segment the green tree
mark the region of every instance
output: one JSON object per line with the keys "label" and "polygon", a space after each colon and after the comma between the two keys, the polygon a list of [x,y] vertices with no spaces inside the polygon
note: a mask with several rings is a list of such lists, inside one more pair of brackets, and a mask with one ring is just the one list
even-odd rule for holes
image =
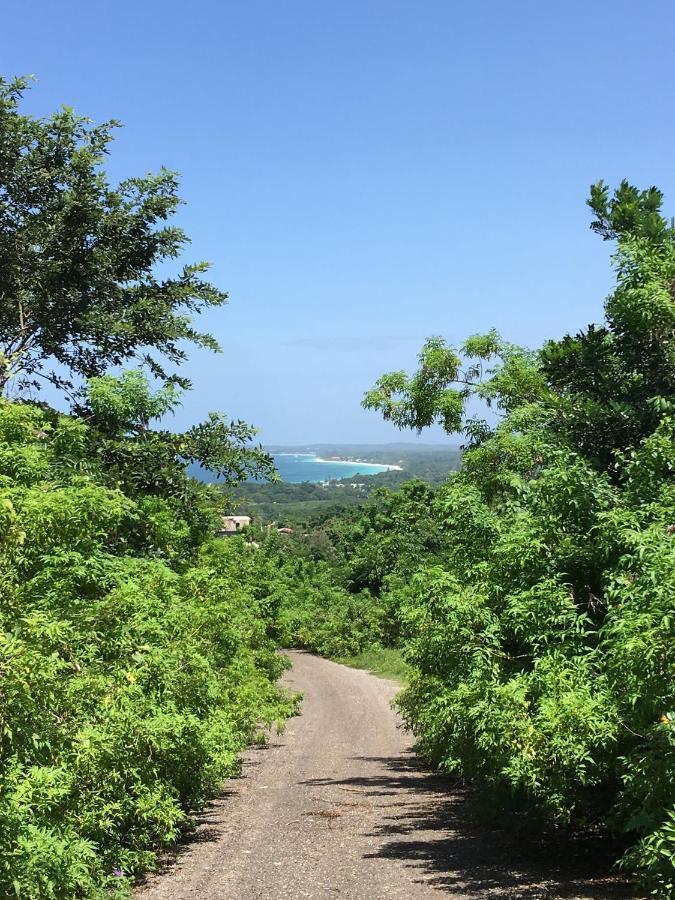
{"label": "green tree", "polygon": [[[136,490],[132,496],[105,460],[96,426],[36,405],[0,400],[0,669],[0,897],[26,900],[129,898],[133,874],[151,866],[156,848],[177,838],[181,824],[220,782],[238,770],[237,754],[265,721],[270,724],[291,712],[289,701],[273,684],[285,664],[270,636],[274,612],[254,581],[256,558],[241,540],[190,542],[197,505],[183,517],[173,495],[162,497]],[[144,436],[124,435],[125,442],[145,440]]]}
{"label": "green tree", "polygon": [[383,375],[363,399],[363,408],[376,410],[401,429],[415,429],[418,433],[434,424],[439,424],[448,434],[463,433],[478,442],[490,433],[486,421],[466,417],[467,404],[473,398],[480,398],[488,405],[503,413],[541,397],[546,393],[546,387],[539,373],[536,354],[506,342],[494,330],[486,334],[470,336],[459,350],[449,347],[441,337],[431,337],[425,343],[418,357],[419,367],[412,376],[400,371]]}
{"label": "green tree", "polygon": [[[180,364],[186,341],[216,348],[213,339],[194,330],[189,315],[226,297],[199,277],[205,265],[187,266],[178,276],[157,277],[187,240],[180,230],[164,224],[178,205],[175,176],[167,172],[110,186],[101,167],[114,123],[96,126],[65,109],[44,121],[20,115],[18,107],[26,81],[0,82],[0,390],[12,379],[25,386],[43,377],[65,388],[75,387],[72,415],[64,415],[42,403],[0,401],[0,896],[35,900],[129,897],[134,874],[150,866],[158,848],[176,839],[181,825],[225,777],[237,771],[237,754],[261,727],[292,712],[292,702],[273,685],[285,664],[272,637],[277,611],[268,598],[251,549],[242,541],[217,541],[213,534],[224,501],[221,487],[205,486],[187,475],[194,462],[216,471],[226,487],[249,476],[273,477],[272,458],[252,442],[255,429],[217,414],[177,435],[156,425],[180,403],[180,379],[164,371],[162,360]],[[131,358],[148,365],[113,378],[106,370]],[[160,380],[159,387],[149,384],[147,368]]]}
{"label": "green tree", "polygon": [[180,228],[167,223],[180,204],[176,174],[167,170],[110,184],[103,169],[116,121],[96,125],[66,106],[44,120],[21,113],[20,104],[29,79],[19,78],[12,81],[0,80],[0,391],[5,390],[10,379],[17,378],[19,384],[39,386],[41,378],[71,389],[75,380],[99,375],[112,366],[135,360],[147,365],[155,376],[188,382],[168,372],[167,363],[179,363],[186,358],[185,342],[218,350],[214,338],[193,328],[190,316],[206,308],[224,304],[228,296],[201,277],[208,267],[204,262],[185,265],[175,274],[167,274],[189,239]]}
{"label": "green tree", "polygon": [[[482,785],[494,809],[514,808],[563,823],[600,821],[633,837],[634,845],[623,860],[659,898],[675,898],[675,542],[675,487],[675,231],[661,213],[662,195],[654,187],[642,192],[624,181],[613,194],[601,183],[591,188],[592,229],[615,244],[616,288],[606,300],[604,322],[530,353],[504,344],[493,334],[471,338],[458,353],[435,337],[423,348],[417,373],[384,375],[363,402],[402,427],[423,428],[437,421],[449,432],[462,431],[472,439],[462,471],[437,492],[433,506],[441,552],[421,555],[396,603],[381,603],[400,614],[411,678],[399,704],[422,749],[434,762]],[[467,402],[480,398],[502,413],[494,427],[466,417]],[[397,564],[385,560],[382,585]]]}
{"label": "green tree", "polygon": [[612,471],[617,455],[654,432],[664,413],[672,412],[675,393],[675,231],[661,213],[662,195],[655,187],[643,192],[623,181],[612,197],[602,182],[593,187],[589,203],[595,214],[591,227],[605,238],[618,241],[614,261],[618,285],[606,302],[606,322],[559,341],[550,341],[542,349],[540,356],[543,374],[555,394],[555,428],[568,435],[598,466]]}
{"label": "green tree", "polygon": [[[170,528],[173,522],[181,522],[189,526],[181,541],[174,542],[176,547],[195,548],[213,532],[224,504],[224,493],[233,485],[247,479],[274,480],[276,476],[273,459],[262,447],[253,443],[256,430],[242,421],[229,421],[221,414],[211,413],[207,419],[180,433],[152,426],[153,422],[180,405],[180,390],[171,382],[153,392],[143,371],[133,370],[116,377],[106,375],[88,380],[83,389],[79,410],[81,418],[88,423],[85,462],[90,469],[95,459],[97,476],[113,487],[121,488],[141,505],[147,514],[140,517],[135,534],[136,545],[146,549],[156,543],[152,523],[162,522],[162,529]],[[220,478],[218,485],[206,485],[188,475],[189,464],[196,464],[208,469]]]}

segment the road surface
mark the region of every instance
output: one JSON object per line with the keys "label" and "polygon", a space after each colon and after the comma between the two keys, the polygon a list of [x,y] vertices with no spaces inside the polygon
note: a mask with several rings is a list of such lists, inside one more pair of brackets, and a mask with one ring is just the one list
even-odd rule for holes
{"label": "road surface", "polygon": [[273,739],[268,747],[247,752],[241,778],[229,782],[229,789],[200,816],[197,828],[165,865],[136,891],[137,900],[405,900],[504,898],[511,900],[550,900],[554,898],[603,899],[636,896],[605,876],[596,851],[586,844],[582,858],[576,846],[536,842],[532,845],[471,821],[467,796],[447,780],[426,771],[416,762],[409,738],[389,705],[398,688],[394,683],[300,652],[289,652],[294,668],[283,679],[289,688],[303,692],[302,715],[289,721],[284,735]]}

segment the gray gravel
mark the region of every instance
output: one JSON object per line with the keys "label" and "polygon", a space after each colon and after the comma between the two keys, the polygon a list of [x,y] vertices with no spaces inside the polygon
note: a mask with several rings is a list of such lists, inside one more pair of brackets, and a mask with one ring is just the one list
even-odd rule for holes
{"label": "gray gravel", "polygon": [[289,688],[304,692],[302,715],[289,721],[284,736],[272,740],[269,747],[247,752],[241,778],[231,781],[226,792],[200,816],[198,826],[161,870],[137,889],[136,900],[299,900],[303,898],[339,898],[343,900],[421,900],[449,895],[458,899],[493,897],[528,900],[575,897],[584,900],[634,896],[625,886],[602,874],[604,867],[595,848],[513,840],[502,832],[475,825],[468,814],[470,803],[461,791],[417,765],[409,738],[389,706],[398,687],[393,683],[304,653],[290,652],[294,668],[284,679]]}

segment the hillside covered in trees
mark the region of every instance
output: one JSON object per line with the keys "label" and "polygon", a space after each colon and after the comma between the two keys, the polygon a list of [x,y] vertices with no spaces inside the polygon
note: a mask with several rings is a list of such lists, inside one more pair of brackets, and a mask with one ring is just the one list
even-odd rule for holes
{"label": "hillside covered in trees", "polygon": [[[19,898],[121,897],[225,778],[237,772],[237,753],[266,726],[281,726],[298,702],[276,686],[285,663],[279,647],[298,647],[336,658],[384,649],[401,651],[409,678],[397,703],[426,760],[475,786],[499,815],[512,821],[607,829],[626,840],[621,864],[661,899],[675,896],[675,232],[662,213],[662,194],[622,184],[613,194],[600,183],[591,192],[592,228],[613,247],[617,286],[606,302],[606,321],[534,351],[512,346],[494,333],[470,337],[459,351],[435,336],[422,347],[418,372],[384,374],[363,402],[401,428],[423,429],[435,423],[466,441],[462,469],[437,486],[419,479],[376,491],[358,507],[286,536],[262,528],[223,541],[213,536],[234,484],[274,476],[270,455],[253,443],[254,429],[217,413],[179,435],[161,425],[189,383],[178,370],[190,343],[216,349],[213,338],[194,329],[195,314],[224,304],[226,296],[203,279],[205,263],[190,264],[165,276],[188,239],[168,221],[178,205],[176,177],[167,171],[110,185],[103,168],[113,125],[97,126],[65,109],[44,120],[21,114],[22,81],[0,83],[0,543],[0,895]],[[221,475],[225,486],[200,485],[186,470],[196,463]],[[497,425],[464,414],[478,399],[493,409]],[[46,379],[69,410],[53,409],[38,391]]]}
{"label": "hillside covered in trees", "polygon": [[[461,452],[457,447],[432,445],[419,447],[401,444],[379,448],[319,445],[315,449],[329,457],[333,455],[396,464],[398,468],[372,475],[357,475],[318,483],[304,482],[297,483],[278,481],[273,483],[250,480],[235,485],[228,492],[228,497],[238,512],[254,517],[259,524],[274,523],[281,526],[298,526],[314,529],[329,519],[338,517],[363,504],[375,492],[383,488],[395,489],[411,479],[419,479],[430,484],[442,484],[451,472],[461,468]],[[276,453],[278,448],[270,448],[271,452]]]}

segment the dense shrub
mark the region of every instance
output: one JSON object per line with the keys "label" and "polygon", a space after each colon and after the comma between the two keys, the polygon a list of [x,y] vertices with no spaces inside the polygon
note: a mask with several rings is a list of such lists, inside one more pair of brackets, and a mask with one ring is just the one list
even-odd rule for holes
{"label": "dense shrub", "polygon": [[[284,665],[267,630],[274,612],[246,583],[247,550],[238,542],[198,541],[211,514],[193,503],[191,515],[185,498],[120,489],[133,479],[133,469],[118,469],[113,480],[105,459],[115,442],[119,456],[133,457],[137,438],[97,434],[93,427],[38,407],[1,401],[0,406],[0,814],[0,895],[39,899],[124,893],[127,877],[151,864],[155,849],[176,838],[189,813],[237,767],[237,755],[259,724],[280,719],[290,711],[289,703],[273,685]],[[173,459],[174,476],[182,470]]]}
{"label": "dense shrub", "polygon": [[[213,544],[213,533],[224,499],[186,475],[188,465],[207,466],[227,484],[273,473],[272,458],[250,443],[254,429],[216,414],[178,435],[150,426],[176,407],[185,377],[168,369],[185,360],[188,345],[218,349],[214,338],[195,329],[194,314],[224,304],[227,295],[203,279],[205,262],[174,266],[188,237],[170,221],[180,204],[176,174],[166,171],[113,184],[104,169],[116,122],[97,125],[66,107],[43,119],[20,112],[28,79],[0,80],[0,393],[20,398],[15,403],[0,398],[0,896],[39,900],[124,894],[131,874],[150,864],[155,849],[176,837],[187,816],[222,779],[236,770],[237,754],[259,724],[287,715],[291,704],[273,685],[283,665],[269,632],[274,610],[247,584],[245,548]],[[67,416],[24,398],[37,396],[45,381],[66,391],[74,415]],[[108,371],[131,360],[145,366],[160,387],[154,391],[140,370],[112,378]]]}
{"label": "dense shrub", "polygon": [[[660,214],[661,195],[654,189],[642,193],[624,183],[612,198],[602,184],[592,189],[593,229],[616,242],[617,288],[607,301],[605,323],[530,353],[504,343],[495,333],[470,338],[459,352],[434,337],[422,349],[418,372],[385,374],[363,401],[401,427],[423,428],[437,421],[449,432],[462,431],[470,438],[462,471],[437,490],[412,485],[397,493],[374,498],[361,514],[334,526],[337,582],[354,591],[368,587],[381,620],[377,639],[402,644],[410,672],[398,705],[426,757],[480,786],[496,813],[516,810],[530,818],[568,824],[602,823],[633,842],[622,861],[657,897],[675,898],[675,294],[675,231]],[[466,402],[477,396],[501,413],[496,426],[465,416]],[[344,624],[333,610],[324,620]],[[337,609],[350,608],[336,593]]]}

